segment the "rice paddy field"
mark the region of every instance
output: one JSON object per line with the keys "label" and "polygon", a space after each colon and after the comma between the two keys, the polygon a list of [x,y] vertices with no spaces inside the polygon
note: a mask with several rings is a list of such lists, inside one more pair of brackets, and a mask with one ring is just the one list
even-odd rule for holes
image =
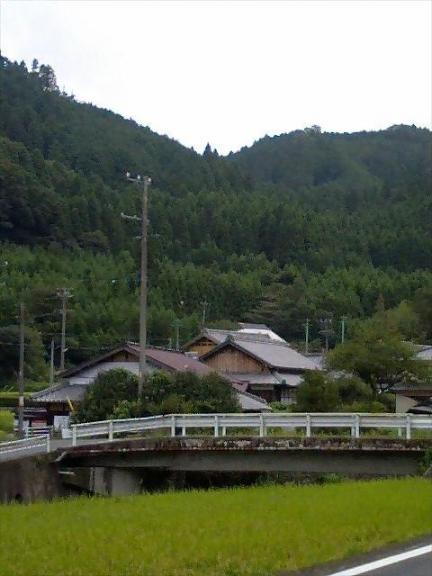
{"label": "rice paddy field", "polygon": [[424,479],[402,479],[300,486],[292,485],[162,493],[120,498],[95,498],[81,497],[49,503],[0,506],[0,575],[6,576],[267,576],[371,550],[386,544],[432,533],[432,481]]}

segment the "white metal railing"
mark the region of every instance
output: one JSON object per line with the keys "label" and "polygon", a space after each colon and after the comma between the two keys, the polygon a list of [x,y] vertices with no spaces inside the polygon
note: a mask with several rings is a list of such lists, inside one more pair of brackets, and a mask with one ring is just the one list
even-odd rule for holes
{"label": "white metal railing", "polygon": [[0,442],[0,461],[7,459],[13,454],[17,455],[26,452],[31,454],[49,452],[51,451],[51,440],[49,435],[44,435],[42,436],[37,436],[20,440],[4,442]]}
{"label": "white metal railing", "polygon": [[[77,424],[73,424],[69,430],[64,430],[63,441],[57,441],[61,447],[73,446],[92,443],[92,438],[106,437],[108,441],[113,441],[116,435],[125,434],[144,433],[148,431],[167,430],[171,436],[186,436],[188,431],[194,429],[210,429],[215,437],[227,435],[227,431],[237,429],[248,429],[259,437],[265,437],[269,429],[280,429],[288,431],[303,430],[306,437],[311,437],[316,429],[348,429],[353,438],[359,438],[362,430],[369,429],[392,429],[397,431],[400,437],[404,434],[406,438],[410,439],[414,430],[432,430],[432,416],[404,414],[333,413],[258,413],[252,414],[232,413],[230,414],[176,414],[129,419],[110,420]],[[14,453],[17,456],[27,453],[37,453],[50,452],[52,447],[50,435],[42,435],[15,441],[0,443],[0,460],[10,459]]]}
{"label": "white metal railing", "polygon": [[227,429],[245,428],[257,431],[260,437],[265,437],[269,428],[276,428],[290,430],[299,428],[304,429],[306,437],[311,437],[314,429],[331,428],[348,428],[353,438],[359,438],[361,430],[370,428],[377,429],[396,429],[401,437],[404,430],[406,439],[410,439],[412,430],[432,430],[432,416],[422,415],[399,414],[339,413],[259,413],[251,414],[234,413],[230,414],[176,414],[130,419],[101,421],[89,423],[75,424],[71,426],[72,445],[76,447],[78,439],[105,436],[109,441],[113,441],[115,434],[144,432],[150,430],[159,430],[168,429],[172,436],[180,435],[186,436],[188,430],[196,428],[211,428],[215,437],[227,435]]}

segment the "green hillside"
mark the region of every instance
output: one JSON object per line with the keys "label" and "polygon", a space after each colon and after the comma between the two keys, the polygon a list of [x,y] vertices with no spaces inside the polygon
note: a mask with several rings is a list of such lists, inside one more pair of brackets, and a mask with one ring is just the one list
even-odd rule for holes
{"label": "green hillside", "polygon": [[[140,205],[140,192],[123,178],[126,170],[150,175],[153,179],[150,204],[150,342],[165,346],[173,334],[172,323],[177,316],[182,319],[181,336],[185,342],[198,328],[203,300],[208,302],[208,320],[221,323],[247,319],[265,320],[291,340],[301,340],[305,316],[313,319],[312,335],[317,336],[319,318],[329,314],[361,318],[375,313],[377,302],[394,308],[403,300],[422,299],[415,293],[432,289],[432,255],[431,132],[414,127],[395,126],[381,132],[349,134],[327,134],[315,127],[261,140],[225,158],[208,148],[202,155],[116,114],[78,101],[58,89],[52,68],[35,63],[32,70],[1,57],[0,66],[0,326],[1,384],[13,380],[16,347],[15,334],[17,304],[23,299],[28,306],[32,344],[40,357],[60,331],[56,289],[65,285],[73,290],[68,337],[70,362],[78,361],[121,339],[138,337],[138,255],[137,226],[121,219],[120,212],[137,213]],[[42,377],[45,369],[42,362],[33,377]]]}

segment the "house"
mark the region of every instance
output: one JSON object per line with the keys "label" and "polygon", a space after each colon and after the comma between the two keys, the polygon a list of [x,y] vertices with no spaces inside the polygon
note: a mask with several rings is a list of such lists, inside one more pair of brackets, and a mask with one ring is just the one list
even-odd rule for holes
{"label": "house", "polygon": [[[131,342],[127,342],[103,354],[61,373],[62,382],[41,391],[34,393],[31,398],[36,405],[44,406],[47,411],[47,424],[57,428],[67,423],[70,414],[84,397],[87,388],[100,373],[117,368],[122,368],[138,375],[139,369],[139,356],[140,348],[138,344]],[[210,374],[214,370],[192,355],[172,350],[149,348],[146,351],[147,368],[149,373],[159,370],[170,372],[193,372],[199,375]],[[257,412],[271,410],[266,402],[260,398],[248,393],[238,383],[233,383],[242,410],[246,412]]]}
{"label": "house", "polygon": [[227,330],[208,328],[203,328],[200,334],[183,346],[183,350],[193,353],[200,357],[225,340],[230,335],[237,336],[235,335],[257,336],[270,341],[284,342],[286,341],[264,324],[259,324],[239,323],[239,329],[235,330]]}
{"label": "house", "polygon": [[286,342],[272,339],[266,334],[255,334],[231,332],[222,341],[200,356],[200,360],[213,370],[217,371],[234,382],[241,383],[246,386],[247,391],[257,395],[268,401],[279,401],[289,404],[295,402],[296,389],[302,380],[302,375],[309,370],[320,370],[321,368],[312,360],[304,356],[292,348]]}
{"label": "house", "polygon": [[[396,405],[395,412],[399,413],[432,414],[432,384],[428,383],[415,383],[417,384],[403,385],[401,384],[393,387],[391,391],[395,393]],[[432,366],[432,345],[420,345],[414,344],[414,350],[417,359],[427,362]]]}

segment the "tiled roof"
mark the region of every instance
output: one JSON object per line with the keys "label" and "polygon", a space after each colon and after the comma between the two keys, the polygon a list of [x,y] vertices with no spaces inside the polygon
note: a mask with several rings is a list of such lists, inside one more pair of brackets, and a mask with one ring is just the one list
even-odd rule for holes
{"label": "tiled roof", "polygon": [[69,400],[73,402],[76,401],[81,401],[88,387],[84,385],[72,385],[61,383],[42,390],[31,395],[31,399],[36,402],[41,402],[45,403],[50,402],[66,402]]}
{"label": "tiled roof", "polygon": [[[147,348],[146,353],[149,363],[158,368],[166,369],[176,371],[191,371],[200,374],[210,373],[210,369],[196,358],[181,352],[169,350],[153,348]],[[138,343],[128,342],[120,345],[105,353],[81,364],[67,370],[60,374],[60,378],[68,378],[77,374],[82,370],[96,365],[108,359],[114,354],[125,351],[135,355],[138,361],[140,348]]]}
{"label": "tiled roof", "polygon": [[265,373],[229,373],[223,374],[233,382],[244,384],[253,384],[268,385],[272,387],[280,385],[284,383],[288,386],[296,387],[302,382],[302,374],[296,374],[284,373],[276,371]]}
{"label": "tiled roof", "polygon": [[260,338],[248,339],[230,337],[200,358],[205,359],[212,356],[225,347],[231,345],[255,358],[272,369],[287,370],[319,370],[320,368],[315,362],[296,351],[284,342],[267,341]]}
{"label": "tiled roof", "polygon": [[[158,365],[162,368],[164,367],[170,370],[177,371],[189,371],[204,375],[213,371],[208,366],[192,356],[176,351],[152,348],[148,348],[146,351],[146,356],[153,364]],[[134,349],[138,355],[140,348],[138,344],[129,342],[128,346],[133,349]]]}
{"label": "tiled roof", "polygon": [[280,382],[274,374],[270,373],[261,373],[228,373],[223,375],[227,377],[232,381],[243,383],[266,384],[273,386],[279,384]]}
{"label": "tiled roof", "polygon": [[243,392],[237,391],[238,400],[243,411],[271,411],[271,409],[267,402],[263,399],[253,394],[247,392]]}
{"label": "tiled roof", "polygon": [[423,360],[432,361],[432,346],[425,345],[421,347],[421,349],[416,353],[416,357]]}

